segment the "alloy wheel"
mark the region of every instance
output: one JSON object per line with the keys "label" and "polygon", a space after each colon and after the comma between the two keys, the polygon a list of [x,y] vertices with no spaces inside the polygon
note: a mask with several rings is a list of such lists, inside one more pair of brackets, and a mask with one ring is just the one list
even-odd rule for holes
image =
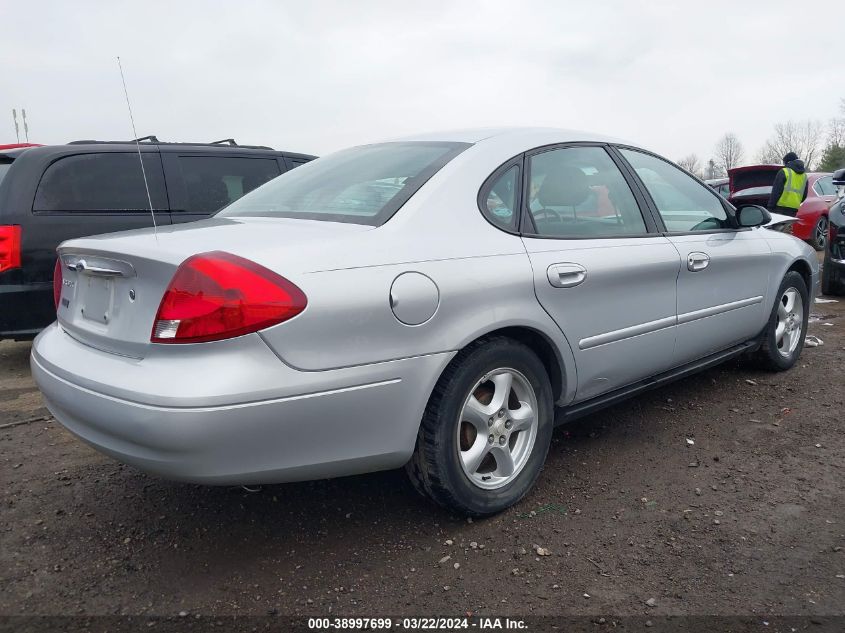
{"label": "alloy wheel", "polygon": [[779,353],[785,357],[791,356],[795,351],[801,339],[804,325],[804,311],[803,300],[798,290],[793,287],[789,287],[783,293],[780,299],[777,311],[777,325],[775,331],[775,343]]}
{"label": "alloy wheel", "polygon": [[817,222],[815,227],[814,240],[819,249],[824,249],[827,241],[828,227],[828,221],[825,216],[821,216]]}
{"label": "alloy wheel", "polygon": [[457,423],[458,456],[463,472],[475,486],[489,490],[503,487],[515,479],[528,461],[536,439],[538,427],[538,401],[533,387],[523,374],[511,368],[499,368],[488,373],[478,381],[467,396]]}

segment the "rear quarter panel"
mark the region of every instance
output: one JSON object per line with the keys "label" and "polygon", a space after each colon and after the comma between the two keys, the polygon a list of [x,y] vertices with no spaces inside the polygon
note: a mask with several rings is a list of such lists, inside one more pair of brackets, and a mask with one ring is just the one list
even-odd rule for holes
{"label": "rear quarter panel", "polygon": [[[521,239],[491,226],[476,206],[480,185],[499,165],[525,149],[523,141],[480,150],[474,147],[467,150],[425,184],[405,206],[382,227],[355,236],[348,242],[351,250],[301,253],[312,266],[291,278],[308,295],[308,308],[297,318],[264,331],[261,335],[285,363],[304,371],[318,371],[457,350],[479,337],[502,327],[521,326],[536,330],[556,346],[564,372],[569,377],[562,391],[562,400],[574,397],[575,366],[568,340],[535,298],[532,268]],[[436,283],[439,296],[435,314],[421,325],[405,325],[395,317],[390,304],[390,288],[395,278],[405,272],[420,272]]]}

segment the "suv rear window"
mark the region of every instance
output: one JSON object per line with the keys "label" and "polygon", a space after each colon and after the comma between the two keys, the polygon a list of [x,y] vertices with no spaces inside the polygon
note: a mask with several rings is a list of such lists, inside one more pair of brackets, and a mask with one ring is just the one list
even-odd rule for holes
{"label": "suv rear window", "polygon": [[[150,203],[137,153],[92,153],[64,157],[51,164],[45,171],[38,186],[33,207],[34,211],[60,212],[149,211]],[[144,153],[143,157],[145,173],[153,208],[157,210],[167,210],[168,206],[161,161],[158,153]]]}
{"label": "suv rear window", "polygon": [[281,171],[279,164],[275,159],[238,157],[180,156],[178,160],[185,188],[185,211],[195,213],[213,213],[261,185],[280,175]]}
{"label": "suv rear window", "polygon": [[433,175],[449,161],[470,145],[463,143],[431,142],[393,142],[351,148],[310,162],[286,173],[267,185],[235,202],[218,215],[225,216],[257,216],[295,218],[364,224],[378,226],[384,223]]}
{"label": "suv rear window", "polygon": [[13,161],[4,158],[0,158],[0,184],[2,182],[11,165]]}

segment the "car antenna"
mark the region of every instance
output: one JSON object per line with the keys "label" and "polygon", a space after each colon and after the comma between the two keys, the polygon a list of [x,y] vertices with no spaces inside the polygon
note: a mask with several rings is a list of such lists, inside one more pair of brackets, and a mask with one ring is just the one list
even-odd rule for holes
{"label": "car antenna", "polygon": [[120,58],[118,55],[117,60],[131,124],[143,178],[153,224],[155,239],[157,243],[157,226],[151,198],[150,191],[140,148],[140,140],[137,134],[127,88]]}

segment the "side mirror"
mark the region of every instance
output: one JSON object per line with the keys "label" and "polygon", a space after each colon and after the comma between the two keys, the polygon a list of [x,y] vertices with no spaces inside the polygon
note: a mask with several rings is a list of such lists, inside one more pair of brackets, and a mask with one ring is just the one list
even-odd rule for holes
{"label": "side mirror", "polygon": [[765,225],[772,221],[772,217],[768,210],[762,206],[750,204],[741,206],[737,209],[736,216],[740,226],[745,228],[750,227],[756,227]]}

